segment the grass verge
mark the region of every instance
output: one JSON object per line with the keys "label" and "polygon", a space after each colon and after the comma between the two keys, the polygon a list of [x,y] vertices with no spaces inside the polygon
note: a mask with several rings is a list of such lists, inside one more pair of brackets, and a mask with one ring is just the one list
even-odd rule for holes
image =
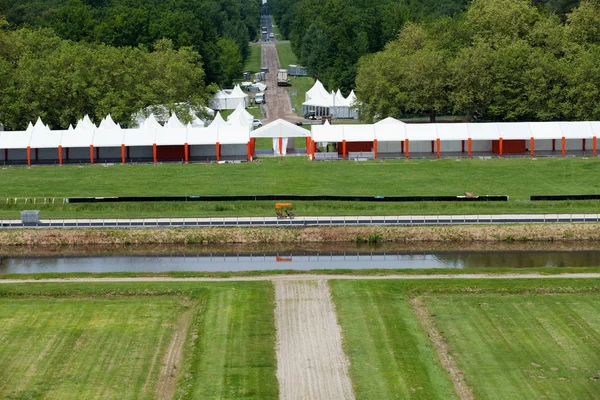
{"label": "grass verge", "polygon": [[598,355],[595,349],[599,345],[600,321],[596,312],[600,298],[600,279],[581,279],[567,280],[558,278],[546,280],[491,280],[481,279],[469,281],[420,280],[408,281],[360,281],[332,280],[330,284],[344,338],[344,346],[351,363],[351,372],[357,398],[392,398],[391,394],[401,393],[406,397],[450,399],[454,394],[446,374],[440,371],[441,367],[432,342],[428,340],[410,304],[410,299],[425,296],[434,325],[447,342],[450,357],[455,359],[476,398],[566,398],[593,398],[597,392],[593,376],[597,375]]}
{"label": "grass verge", "polygon": [[0,336],[3,344],[0,348],[0,393],[2,397],[33,398],[52,396],[59,398],[157,398],[156,383],[177,315],[185,308],[193,311],[192,327],[184,344],[183,361],[175,366],[179,378],[176,395],[181,398],[277,398],[278,387],[275,372],[275,329],[273,319],[273,288],[268,282],[193,283],[189,282],[169,283],[80,283],[38,283],[0,286]]}
{"label": "grass verge", "polygon": [[600,320],[597,311],[600,306],[600,295],[529,296],[525,295],[509,296],[488,294],[482,295],[436,296],[429,300],[428,309],[439,332],[443,332],[443,337],[458,366],[464,373],[466,382],[472,389],[475,398],[498,399],[530,399],[535,398],[558,399],[596,399],[598,394],[600,355],[597,350],[600,346]]}
{"label": "grass verge", "polygon": [[289,65],[293,65],[297,64],[297,59],[293,51],[290,42],[284,43],[277,43],[276,46],[280,64],[280,68],[287,69]]}
{"label": "grass verge", "polygon": [[[115,196],[203,195],[294,194],[313,194],[382,196],[405,195],[460,195],[467,191],[477,194],[510,195],[510,201],[499,203],[391,203],[309,202],[303,204],[297,215],[317,215],[450,214],[547,213],[597,213],[599,201],[530,202],[528,196],[538,194],[583,194],[600,192],[600,180],[594,178],[600,173],[600,164],[594,159],[553,159],[430,160],[351,162],[311,162],[303,157],[283,158],[267,158],[251,163],[218,165],[214,164],[115,165],[110,167],[98,165],[51,167],[13,167],[0,169],[0,178],[3,182],[0,200],[0,218],[18,218],[20,210],[32,205],[19,204],[15,205],[6,204],[9,198]],[[232,202],[226,203],[160,204],[109,204],[80,206],[70,205],[33,205],[42,210],[42,218],[76,216],[85,217],[150,216],[226,216],[273,215],[272,204]]]}
{"label": "grass verge", "polygon": [[537,274],[543,276],[559,276],[563,274],[595,274],[600,273],[600,266],[596,267],[556,267],[534,268],[479,268],[457,269],[365,269],[361,270],[347,269],[291,270],[246,271],[230,272],[160,272],[156,273],[144,272],[122,272],[88,273],[77,272],[71,273],[46,273],[24,274],[0,274],[0,280],[16,280],[68,279],[81,278],[156,278],[160,277],[175,278],[222,278],[274,276],[283,275],[337,275],[341,276],[350,275],[385,278],[390,275],[414,276],[421,275],[431,276],[438,275],[455,276],[475,274],[484,274],[492,276],[513,275],[524,275]]}
{"label": "grass verge", "polygon": [[261,46],[260,42],[255,44],[249,44],[250,53],[246,61],[244,68],[244,72],[248,72],[252,74],[256,73],[261,71]]}
{"label": "grass verge", "polygon": [[169,343],[175,318],[181,305],[177,298],[154,298],[144,301],[134,298],[102,299],[0,299],[0,335],[2,342],[0,349],[0,398],[89,398],[151,399],[156,397],[156,387],[162,359]]}

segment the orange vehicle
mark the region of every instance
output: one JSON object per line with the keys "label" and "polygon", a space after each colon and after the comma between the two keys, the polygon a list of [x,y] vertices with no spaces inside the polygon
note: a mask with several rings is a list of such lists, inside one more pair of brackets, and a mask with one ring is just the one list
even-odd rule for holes
{"label": "orange vehicle", "polygon": [[275,206],[277,217],[279,219],[283,219],[287,218],[292,219],[294,218],[294,215],[291,210],[293,204],[289,203],[276,203]]}

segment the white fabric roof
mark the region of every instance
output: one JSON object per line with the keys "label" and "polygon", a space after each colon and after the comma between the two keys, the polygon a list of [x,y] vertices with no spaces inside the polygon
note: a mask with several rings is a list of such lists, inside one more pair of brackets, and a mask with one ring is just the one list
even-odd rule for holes
{"label": "white fabric roof", "polygon": [[531,138],[531,132],[528,123],[512,122],[507,122],[505,123],[500,123],[496,124],[500,136],[504,139],[516,139]]}
{"label": "white fabric roof", "polygon": [[436,124],[405,124],[406,133],[406,137],[411,141],[426,141],[435,140],[438,138],[436,130]]}
{"label": "white fabric roof", "polygon": [[155,130],[155,145],[181,145],[187,142],[187,133],[188,131],[186,127],[180,128],[164,128]]}
{"label": "white fabric roof", "polygon": [[123,141],[126,146],[152,146],[155,142],[155,129],[124,129],[124,137]]}
{"label": "white fabric roof", "polygon": [[556,139],[562,137],[562,132],[558,123],[556,122],[530,122],[529,126],[532,137],[540,139]]}
{"label": "white fabric roof", "polygon": [[586,121],[575,121],[571,122],[559,122],[560,128],[564,137],[568,139],[591,139],[594,135],[594,133],[590,122]]}
{"label": "white fabric roof", "polygon": [[326,121],[324,125],[313,125],[311,128],[312,135],[315,142],[340,142],[344,140],[344,131],[342,125],[331,125]]}
{"label": "white fabric roof", "polygon": [[501,136],[496,123],[467,123],[467,129],[469,133],[469,137],[473,140],[496,140]]}
{"label": "white fabric roof", "polygon": [[25,149],[30,145],[31,131],[4,131],[0,136],[0,149]]}
{"label": "white fabric roof", "polygon": [[316,81],[312,88],[307,91],[305,95],[305,101],[308,101],[312,99],[324,99],[330,96],[330,95],[326,90],[323,85],[319,80],[316,80]]}
{"label": "white fabric roof", "polygon": [[375,133],[373,125],[358,125],[351,124],[347,125],[342,125],[343,129],[344,140],[349,142],[373,141],[375,138]]}
{"label": "white fabric roof", "polygon": [[180,122],[175,113],[172,113],[171,116],[167,122],[164,127],[167,128],[171,128],[178,129],[185,128],[185,125]]}
{"label": "white fabric roof", "polygon": [[436,129],[438,137],[443,141],[464,140],[468,140],[469,134],[467,127],[465,123],[436,123]]}
{"label": "white fabric roof", "polygon": [[115,129],[116,128],[107,129],[103,128],[99,128],[95,130],[93,137],[93,145],[96,147],[120,147],[124,142],[124,130],[119,128]]}
{"label": "white fabric roof", "polygon": [[[62,137],[61,142],[62,148],[75,148],[88,147],[93,144],[94,130],[96,129],[90,129],[84,125],[81,129],[77,129],[64,131]],[[80,125],[78,123],[78,128]]]}
{"label": "white fabric roof", "polygon": [[222,125],[226,125],[227,124],[225,120],[222,117],[219,111],[217,113],[214,119],[209,125],[209,127],[211,127],[215,128]]}
{"label": "white fabric roof", "polygon": [[187,143],[190,145],[215,145],[218,141],[218,130],[213,128],[214,129],[206,128],[188,128],[187,137]]}
{"label": "white fabric roof", "polygon": [[29,146],[32,148],[57,148],[61,145],[62,141],[63,132],[67,132],[62,130],[44,131],[34,129],[31,133],[31,136]]}
{"label": "white fabric roof", "polygon": [[244,128],[240,126],[230,125],[222,125],[217,128],[218,134],[218,142],[221,144],[247,144],[250,139],[250,128],[242,129]]}
{"label": "white fabric roof", "polygon": [[249,96],[245,93],[244,93],[239,84],[237,86],[236,84],[229,97],[232,98],[244,98]]}
{"label": "white fabric roof", "polygon": [[252,127],[253,122],[254,118],[250,113],[246,111],[242,104],[243,103],[239,103],[235,110],[229,116],[226,121],[231,125],[242,125]]}
{"label": "white fabric roof", "polygon": [[110,114],[108,114],[100,123],[99,128],[106,129],[120,129],[120,126],[115,123],[112,118]]}
{"label": "white fabric roof", "polygon": [[279,119],[270,123],[251,132],[251,137],[266,137],[270,138],[289,137],[307,137],[311,135],[311,132],[294,124],[281,119]]}

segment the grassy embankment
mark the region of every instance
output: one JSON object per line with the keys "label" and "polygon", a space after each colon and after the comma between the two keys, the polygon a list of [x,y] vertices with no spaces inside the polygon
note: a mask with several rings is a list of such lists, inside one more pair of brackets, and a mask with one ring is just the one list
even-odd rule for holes
{"label": "grassy embankment", "polygon": [[390,215],[536,213],[597,213],[599,201],[529,202],[529,196],[536,194],[583,194],[600,192],[600,163],[595,159],[571,158],[531,159],[409,160],[354,162],[311,162],[302,157],[262,159],[258,162],[238,164],[140,165],[37,167],[13,167],[0,169],[0,218],[18,218],[22,209],[40,209],[42,218],[74,217],[78,218],[212,216],[273,216],[273,202],[227,202],[66,204],[59,200],[52,204],[7,204],[8,199],[21,198],[111,196],[210,195],[285,194],[390,196],[397,195],[460,195],[467,191],[480,195],[510,195],[509,202],[454,202],[394,203],[350,202],[293,202],[297,215]]}
{"label": "grassy embankment", "polygon": [[[445,369],[452,369],[475,398],[498,399],[564,398],[593,399],[597,397],[600,359],[600,319],[596,310],[600,305],[600,280],[489,280],[482,279],[467,282],[442,280],[420,281],[331,281],[332,292],[344,338],[344,347],[351,363],[350,370],[357,399],[405,397],[446,399],[456,397]],[[440,362],[439,354],[449,358],[450,362]]]}
{"label": "grassy embankment", "polygon": [[[143,398],[172,397],[174,390],[180,398],[277,398],[274,318],[272,308],[274,298],[272,286],[266,282],[240,282],[223,284],[181,283],[89,283],[4,285],[0,286],[0,336],[3,344],[0,348],[0,398]],[[175,357],[168,361],[167,352],[175,350],[183,354],[182,359]],[[163,383],[170,378],[171,386]],[[164,370],[165,363],[172,368]]]}

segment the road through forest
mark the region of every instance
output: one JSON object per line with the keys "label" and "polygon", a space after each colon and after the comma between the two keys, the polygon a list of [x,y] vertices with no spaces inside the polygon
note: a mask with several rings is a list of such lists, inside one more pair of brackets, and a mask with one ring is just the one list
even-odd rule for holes
{"label": "road through forest", "polygon": [[275,44],[270,42],[264,43],[263,41],[261,48],[262,66],[267,66],[269,71],[266,75],[267,90],[265,107],[268,115],[262,124],[267,124],[280,118],[293,123],[304,120],[292,111],[290,100],[287,87],[281,87],[277,86],[277,73],[280,67],[280,64]]}

